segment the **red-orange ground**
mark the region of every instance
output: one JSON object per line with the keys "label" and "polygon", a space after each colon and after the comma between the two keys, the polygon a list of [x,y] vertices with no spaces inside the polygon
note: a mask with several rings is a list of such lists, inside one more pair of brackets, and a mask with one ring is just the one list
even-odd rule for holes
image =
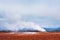
{"label": "red-orange ground", "polygon": [[0,33],[0,40],[60,40],[60,33],[44,33],[38,32],[40,33],[32,34],[26,34],[18,33],[14,34],[4,33]]}

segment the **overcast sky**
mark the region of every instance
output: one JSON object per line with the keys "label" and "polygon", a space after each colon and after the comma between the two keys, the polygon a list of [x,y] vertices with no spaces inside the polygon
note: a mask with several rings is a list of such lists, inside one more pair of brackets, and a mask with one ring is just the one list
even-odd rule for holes
{"label": "overcast sky", "polygon": [[[0,0],[0,26],[1,26],[3,25],[6,26],[7,22],[8,24],[12,25],[12,26],[15,25],[15,22],[17,24],[16,22],[21,22],[21,23],[19,23],[21,25],[21,23],[27,22],[31,24],[31,23],[37,24],[35,24],[46,28],[56,28],[56,27],[60,27],[60,0]],[[30,22],[32,22],[30,23]],[[14,28],[14,27],[13,27]]]}

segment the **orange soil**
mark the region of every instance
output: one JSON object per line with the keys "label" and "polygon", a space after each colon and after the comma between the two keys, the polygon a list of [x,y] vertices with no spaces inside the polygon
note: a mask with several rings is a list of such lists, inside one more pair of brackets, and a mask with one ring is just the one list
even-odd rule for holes
{"label": "orange soil", "polygon": [[14,34],[6,33],[0,33],[0,40],[60,40],[60,33],[46,33],[48,32],[44,33],[38,32],[40,33],[32,34],[26,34],[18,33]]}

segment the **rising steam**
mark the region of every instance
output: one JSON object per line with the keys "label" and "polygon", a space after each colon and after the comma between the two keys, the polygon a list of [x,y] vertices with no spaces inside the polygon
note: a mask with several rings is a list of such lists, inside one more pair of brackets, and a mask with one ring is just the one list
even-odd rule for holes
{"label": "rising steam", "polygon": [[[24,21],[21,20],[22,16],[21,18],[21,14],[17,13],[19,14],[9,13],[5,13],[0,16],[3,16],[3,18],[0,18],[0,27],[3,27],[4,29],[4,27],[8,30],[17,31],[24,28],[33,28],[35,30],[44,31],[42,32],[47,31],[45,29],[38,25],[32,22],[28,22]],[[5,14],[5,15],[4,16],[4,14]],[[3,30],[3,29],[2,28],[2,30]]]}
{"label": "rising steam", "polygon": [[[24,28],[33,28],[34,30],[45,31],[47,31],[41,27],[42,26],[37,25],[32,22],[28,22],[22,21],[18,21],[13,23],[5,22],[6,23],[2,22],[5,23],[1,26],[3,27],[3,26],[7,28],[7,30],[17,31]],[[1,22],[1,24],[2,24],[2,23]]]}

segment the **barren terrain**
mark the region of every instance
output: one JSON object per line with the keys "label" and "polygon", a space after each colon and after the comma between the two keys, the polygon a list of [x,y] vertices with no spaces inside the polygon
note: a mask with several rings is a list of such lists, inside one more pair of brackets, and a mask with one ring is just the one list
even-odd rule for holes
{"label": "barren terrain", "polygon": [[0,40],[60,40],[60,32],[56,33],[58,32],[43,32],[31,33],[26,33],[28,32],[24,33],[2,33],[4,32],[0,33]]}

